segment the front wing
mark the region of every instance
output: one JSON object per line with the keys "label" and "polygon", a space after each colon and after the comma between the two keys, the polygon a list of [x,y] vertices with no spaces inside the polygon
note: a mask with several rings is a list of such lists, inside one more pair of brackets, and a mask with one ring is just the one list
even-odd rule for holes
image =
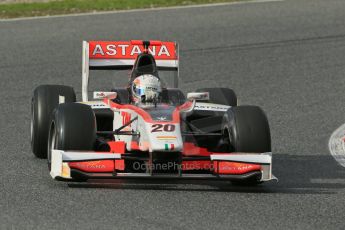
{"label": "front wing", "polygon": [[[153,179],[203,179],[226,180],[240,180],[255,177],[262,181],[267,181],[278,178],[275,178],[272,173],[272,157],[271,153],[245,153],[211,154],[207,160],[211,161],[215,167],[210,173],[203,174],[197,173],[186,173],[181,170],[178,174],[173,174],[131,173],[118,172],[115,168],[113,172],[99,170],[96,172],[87,172],[82,170],[78,170],[70,167],[70,163],[81,162],[110,161],[117,161],[126,159],[125,155],[119,153],[103,152],[64,151],[60,150],[52,150],[51,168],[50,175],[55,179],[76,179],[80,178],[85,179],[110,178],[114,179],[118,178],[133,179],[142,179],[146,178]],[[235,163],[253,165],[258,166],[257,170],[247,171],[243,174],[233,173],[226,168],[228,162]]]}

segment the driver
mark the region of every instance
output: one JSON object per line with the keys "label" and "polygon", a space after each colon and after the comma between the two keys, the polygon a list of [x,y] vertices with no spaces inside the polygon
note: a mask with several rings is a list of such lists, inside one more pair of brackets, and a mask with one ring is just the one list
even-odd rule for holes
{"label": "driver", "polygon": [[151,74],[144,74],[135,78],[132,82],[130,86],[131,100],[136,104],[145,104],[150,103],[155,104],[159,102],[161,97],[162,88],[160,79],[158,77]]}

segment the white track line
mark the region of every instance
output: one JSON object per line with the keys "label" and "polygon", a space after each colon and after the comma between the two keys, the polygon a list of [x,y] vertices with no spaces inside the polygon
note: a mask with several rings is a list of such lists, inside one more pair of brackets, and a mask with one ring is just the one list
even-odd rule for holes
{"label": "white track line", "polygon": [[310,182],[313,183],[318,184],[316,183],[325,184],[345,184],[345,179],[343,178],[326,179],[320,178],[313,178],[315,179],[310,179]]}
{"label": "white track line", "polygon": [[345,167],[345,124],[344,124],[334,131],[329,140],[328,146],[330,152],[335,159],[341,166]]}
{"label": "white track line", "polygon": [[142,9],[124,10],[108,11],[98,12],[98,11],[86,13],[69,14],[57,15],[48,16],[26,17],[19,18],[5,19],[0,19],[0,22],[6,22],[17,21],[28,20],[49,19],[53,18],[72,17],[86,16],[103,15],[113,14],[124,13],[131,13],[140,12],[153,11],[170,10],[183,9],[194,8],[215,7],[219,6],[236,5],[250,4],[257,3],[279,2],[281,2],[286,1],[284,0],[247,0],[249,1],[229,2],[221,3],[205,4],[201,4],[182,6],[162,7],[152,8]]}

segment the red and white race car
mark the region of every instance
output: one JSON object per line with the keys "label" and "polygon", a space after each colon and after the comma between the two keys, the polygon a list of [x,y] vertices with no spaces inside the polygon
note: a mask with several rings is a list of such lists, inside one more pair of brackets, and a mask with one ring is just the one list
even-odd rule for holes
{"label": "red and white race car", "polygon": [[[34,155],[40,158],[47,158],[51,177],[58,180],[83,181],[93,178],[126,178],[211,179],[254,184],[275,179],[272,173],[271,141],[269,125],[265,114],[258,106],[238,106],[236,96],[233,90],[226,88],[203,88],[184,95],[178,88],[178,69],[179,65],[178,46],[176,42],[146,41],[83,41],[82,102],[76,102],[76,96],[72,87],[57,85],[42,85],[36,88],[32,100],[31,142]],[[93,93],[94,101],[88,101],[88,87],[90,70],[127,70],[131,70],[128,86],[107,91],[98,91]],[[172,86],[160,85],[160,74],[163,70],[173,73]]]}

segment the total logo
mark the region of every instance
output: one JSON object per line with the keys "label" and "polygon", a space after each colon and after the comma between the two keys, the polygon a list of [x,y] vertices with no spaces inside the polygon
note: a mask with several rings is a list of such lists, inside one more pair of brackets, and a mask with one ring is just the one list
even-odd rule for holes
{"label": "total logo", "polygon": [[157,117],[157,120],[162,121],[166,121],[167,119],[167,117],[161,116],[162,117]]}
{"label": "total logo", "polygon": [[97,169],[101,169],[106,168],[106,166],[102,164],[99,164],[102,162],[98,161],[93,161],[95,162],[86,162],[78,163],[75,165],[81,168],[85,168],[88,169],[92,168]]}
{"label": "total logo", "polygon": [[97,92],[96,95],[98,97],[105,97],[106,96],[104,92]]}

